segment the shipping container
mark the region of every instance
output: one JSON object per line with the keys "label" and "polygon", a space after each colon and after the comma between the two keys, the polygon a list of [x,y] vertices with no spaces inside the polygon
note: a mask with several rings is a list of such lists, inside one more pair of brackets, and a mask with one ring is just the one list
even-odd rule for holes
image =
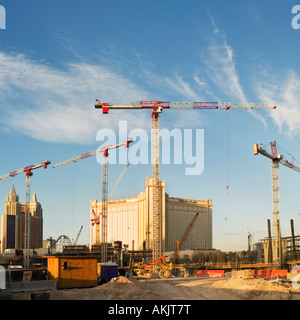
{"label": "shipping container", "polygon": [[48,276],[49,280],[55,279],[57,283],[57,289],[68,288],[91,287],[98,285],[97,266],[97,257],[67,256],[46,256],[47,262]]}

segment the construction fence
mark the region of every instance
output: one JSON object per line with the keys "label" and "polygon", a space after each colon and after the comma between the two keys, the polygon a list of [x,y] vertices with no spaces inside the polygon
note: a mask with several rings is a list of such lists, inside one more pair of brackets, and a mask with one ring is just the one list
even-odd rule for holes
{"label": "construction fence", "polygon": [[[248,269],[246,270],[234,270],[230,272],[231,277],[244,278],[279,278],[283,279],[288,278],[290,274],[295,274],[300,273],[300,270],[291,270],[291,272],[288,272],[288,270],[268,269],[256,270],[252,270]],[[225,271],[223,270],[196,270],[194,274],[197,277],[225,277]]]}

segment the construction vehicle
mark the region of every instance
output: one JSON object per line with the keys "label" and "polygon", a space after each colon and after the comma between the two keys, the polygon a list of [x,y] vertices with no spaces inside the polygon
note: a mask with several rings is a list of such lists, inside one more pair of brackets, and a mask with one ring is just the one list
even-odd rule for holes
{"label": "construction vehicle", "polygon": [[271,149],[271,153],[267,152],[262,145],[254,144],[253,147],[253,155],[261,154],[266,157],[272,160],[271,162],[272,178],[272,218],[273,240],[272,252],[273,262],[276,268],[281,267],[282,254],[281,249],[280,221],[280,195],[279,172],[279,164],[282,164],[300,173],[300,167],[294,166],[294,157],[291,162],[284,159],[282,154],[277,154],[277,146],[275,141],[270,143]]}
{"label": "construction vehicle", "polygon": [[24,260],[24,269],[28,269],[30,264],[29,253],[30,248],[31,244],[31,235],[30,216],[29,207],[31,188],[31,176],[33,175],[32,170],[39,169],[37,168],[42,168],[46,169],[47,167],[51,162],[47,160],[42,163],[37,165],[31,165],[21,169],[11,172],[0,177],[0,180],[7,179],[5,178],[13,177],[24,172],[26,173],[26,189],[25,212],[25,227]]}
{"label": "construction vehicle", "polygon": [[124,146],[125,148],[129,147],[129,144],[134,141],[130,138],[121,143],[113,145],[108,145],[93,151],[85,153],[74,158],[64,161],[53,166],[53,168],[56,168],[66,164],[72,163],[82,159],[84,159],[99,153],[103,153],[102,174],[102,211],[100,216],[97,215],[99,214],[92,209],[94,217],[92,222],[92,226],[95,220],[96,225],[96,244],[99,245],[100,243],[100,217],[101,219],[101,241],[102,251],[101,258],[103,263],[107,261],[107,212],[108,188],[108,161],[107,159],[109,154],[108,151],[119,147]]}
{"label": "construction vehicle", "polygon": [[141,101],[129,104],[113,105],[96,100],[94,107],[97,109],[102,109],[103,114],[108,114],[110,109],[139,110],[152,110],[151,121],[151,143],[152,165],[153,195],[153,213],[152,211],[153,219],[153,243],[152,245],[153,259],[158,259],[162,251],[161,212],[161,194],[160,171],[160,134],[159,116],[163,109],[186,109],[193,110],[191,109],[214,110],[221,109],[225,110],[234,109],[244,110],[265,109],[275,109],[276,105],[272,103],[243,103],[221,102],[172,102],[150,101]]}
{"label": "construction vehicle", "polygon": [[161,279],[165,279],[169,278],[172,274],[173,267],[172,263],[167,263],[164,257],[160,254],[158,259],[153,259],[146,263],[144,261],[137,263],[134,264],[132,268],[132,272],[136,275],[140,277],[143,277],[150,278],[153,274],[158,273],[158,275]]}

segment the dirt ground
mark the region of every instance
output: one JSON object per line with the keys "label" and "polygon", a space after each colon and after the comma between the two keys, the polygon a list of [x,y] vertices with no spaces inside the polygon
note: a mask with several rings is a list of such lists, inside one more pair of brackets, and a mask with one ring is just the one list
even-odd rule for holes
{"label": "dirt ground", "polygon": [[[107,283],[92,288],[62,289],[50,291],[49,300],[300,300],[300,290],[293,289],[291,285],[286,282],[271,280],[260,279],[228,278],[200,278],[194,277],[178,278],[174,277],[164,280],[158,278],[146,279],[140,279],[134,278],[130,280],[124,277],[118,277]],[[13,295],[15,300],[27,300],[30,294],[26,293],[18,293]]]}

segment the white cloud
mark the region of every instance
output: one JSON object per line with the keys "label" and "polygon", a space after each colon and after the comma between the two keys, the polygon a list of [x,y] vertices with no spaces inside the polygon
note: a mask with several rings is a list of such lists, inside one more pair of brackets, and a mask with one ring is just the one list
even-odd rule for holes
{"label": "white cloud", "polygon": [[292,70],[281,72],[277,70],[276,74],[271,74],[268,70],[261,74],[260,80],[255,81],[255,89],[259,98],[265,101],[271,101],[276,103],[277,107],[276,112],[270,112],[270,116],[279,128],[281,133],[291,135],[300,133],[300,77],[296,72]]}
{"label": "white cloud", "polygon": [[[17,132],[42,141],[69,143],[94,143],[98,129],[109,128],[118,129],[119,120],[128,120],[128,130],[135,128],[150,128],[150,118],[148,112],[140,112],[138,116],[136,112],[124,111],[110,111],[108,115],[102,115],[102,110],[95,110],[93,106],[96,98],[114,104],[143,100],[161,100],[160,98],[180,97],[176,101],[206,101],[197,92],[207,92],[205,84],[197,75],[189,81],[184,79],[180,74],[175,73],[170,77],[164,77],[154,73],[150,70],[145,68],[138,68],[135,72],[143,75],[144,83],[148,85],[149,90],[157,93],[151,97],[148,91],[143,90],[140,82],[134,83],[127,78],[112,71],[107,67],[99,65],[80,62],[66,64],[63,69],[54,68],[43,61],[35,61],[21,54],[13,55],[0,52],[0,122],[3,130]],[[178,118],[175,125],[180,128],[187,125],[192,117],[198,124],[202,123],[203,117],[199,113]]]}
{"label": "white cloud", "polygon": [[[222,98],[217,98],[217,101],[230,102],[260,102],[258,101],[249,101],[241,83],[239,75],[237,70],[235,54],[233,48],[228,43],[226,39],[226,35],[218,28],[212,16],[210,18],[214,35],[208,39],[209,43],[203,55],[203,59],[206,69],[207,74],[215,87],[214,94],[218,95],[222,94]],[[247,111],[262,123],[266,129],[267,123],[264,117],[252,110]],[[271,102],[267,100],[262,100],[262,102]],[[227,101],[223,100],[228,99]]]}
{"label": "white cloud", "polygon": [[[67,64],[64,70],[59,70],[46,64],[31,60],[23,55],[11,55],[0,52],[0,100],[1,124],[4,129],[20,132],[33,138],[45,141],[80,143],[90,143],[95,141],[97,131],[104,127],[116,127],[122,113],[122,120],[130,119],[131,126],[144,128],[149,122],[145,114],[141,114],[137,117],[123,111],[111,112],[109,116],[102,115],[102,110],[95,110],[93,106],[96,98],[100,99],[105,102],[118,103],[126,101],[137,100],[141,97],[147,97],[147,93],[129,80],[101,66],[84,63],[77,63]],[[108,101],[113,97],[114,101]]]}
{"label": "white cloud", "polygon": [[246,96],[240,83],[239,77],[236,68],[234,57],[234,53],[232,48],[227,42],[224,36],[218,33],[217,37],[211,38],[210,43],[207,48],[207,52],[205,56],[205,64],[207,69],[207,73],[212,81],[231,101],[242,102],[246,102],[247,100]]}

